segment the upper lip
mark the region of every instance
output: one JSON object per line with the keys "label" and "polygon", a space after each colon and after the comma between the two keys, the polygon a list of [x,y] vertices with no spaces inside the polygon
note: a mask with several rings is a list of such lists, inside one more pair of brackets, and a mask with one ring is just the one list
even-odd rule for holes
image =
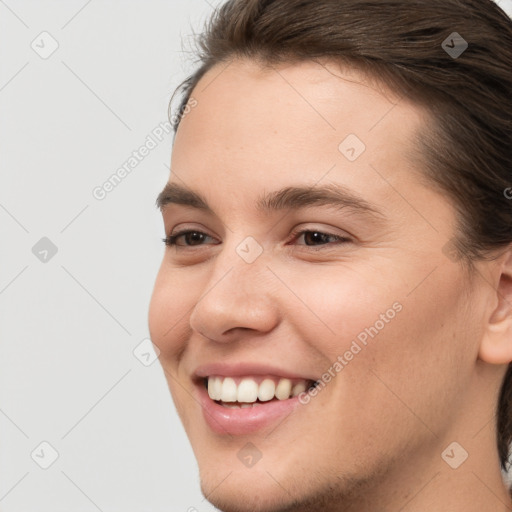
{"label": "upper lip", "polygon": [[264,375],[271,375],[283,378],[293,379],[316,380],[316,378],[306,375],[300,374],[295,371],[266,364],[260,364],[252,362],[223,363],[219,362],[213,362],[199,365],[193,373],[196,378],[202,379],[212,375],[228,377],[234,377]]}

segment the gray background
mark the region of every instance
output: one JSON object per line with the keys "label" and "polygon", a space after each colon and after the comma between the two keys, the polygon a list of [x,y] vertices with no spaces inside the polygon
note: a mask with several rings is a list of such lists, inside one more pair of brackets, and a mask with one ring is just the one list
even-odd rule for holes
{"label": "gray background", "polygon": [[[147,349],[147,310],[154,280],[163,252],[161,219],[153,201],[167,179],[172,136],[158,139],[154,132],[166,120],[169,95],[192,68],[187,49],[193,29],[198,30],[219,0],[83,1],[0,0],[0,228],[0,510],[4,512],[113,511],[214,511],[200,493],[195,460],[174,408],[160,367]],[[102,201],[92,195],[150,136],[157,145]],[[500,4],[512,14],[512,0],[502,0]]]}

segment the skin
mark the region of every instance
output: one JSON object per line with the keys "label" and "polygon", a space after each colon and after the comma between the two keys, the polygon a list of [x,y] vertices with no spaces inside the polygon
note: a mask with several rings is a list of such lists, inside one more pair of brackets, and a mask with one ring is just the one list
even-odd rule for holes
{"label": "skin", "polygon": [[[512,360],[511,251],[500,251],[493,260],[477,262],[472,276],[443,249],[456,232],[455,212],[450,199],[424,184],[419,165],[412,157],[413,137],[429,121],[427,112],[351,70],[327,63],[305,62],[264,68],[255,61],[237,60],[211,68],[192,93],[198,104],[182,119],[174,144],[169,182],[188,186],[206,197],[215,214],[173,203],[162,208],[166,235],[186,226],[210,235],[200,244],[167,248],[156,281],[149,311],[150,330],[175,403],[198,462],[203,493],[216,506],[226,512],[314,511],[459,511],[506,510],[511,504],[500,474],[493,414],[507,363]],[[190,375],[199,363],[248,361],[281,365],[300,374],[320,376],[348,349],[357,335],[377,320],[396,302],[403,308],[307,405],[301,405],[281,423],[250,435],[228,436],[212,432],[204,420]],[[259,194],[292,185],[318,186],[335,183],[350,188],[384,213],[378,220],[319,205],[295,211],[260,213],[254,205]],[[357,134],[367,149],[352,163],[337,148],[348,134]],[[256,239],[264,251],[252,264],[245,263],[235,249],[248,235]],[[292,238],[293,229],[307,229],[351,238],[307,245],[304,235]],[[455,440],[470,456],[455,470],[442,459],[442,453]],[[237,459],[237,451],[251,441],[263,457],[250,469]]]}

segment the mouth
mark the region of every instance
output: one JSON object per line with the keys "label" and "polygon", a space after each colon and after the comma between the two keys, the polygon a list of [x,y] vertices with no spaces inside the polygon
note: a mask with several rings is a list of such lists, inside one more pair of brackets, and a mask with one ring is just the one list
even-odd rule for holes
{"label": "mouth", "polygon": [[300,399],[301,395],[318,385],[318,381],[289,375],[285,377],[274,373],[267,373],[260,367],[255,371],[262,372],[254,374],[255,367],[246,367],[247,374],[243,374],[243,368],[231,369],[224,369],[228,375],[223,374],[223,368],[217,366],[208,371],[202,370],[200,375],[196,373],[196,386],[204,420],[211,431],[217,434],[236,436],[250,434],[266,429],[273,429],[279,425],[301,405]]}
{"label": "mouth", "polygon": [[208,393],[208,397],[217,404],[225,408],[234,409],[244,409],[257,407],[277,401],[284,401],[297,397],[301,394],[314,388],[319,382],[309,379],[293,379],[275,376],[244,376],[232,377],[217,375],[211,375],[203,378],[203,384]]}

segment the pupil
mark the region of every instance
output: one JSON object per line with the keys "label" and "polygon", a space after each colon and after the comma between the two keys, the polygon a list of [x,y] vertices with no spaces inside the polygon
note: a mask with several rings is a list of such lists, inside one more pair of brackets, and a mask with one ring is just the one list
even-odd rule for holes
{"label": "pupil", "polygon": [[[315,232],[309,232],[305,234],[305,239],[306,245],[314,245],[316,241],[316,243],[327,243],[326,239],[329,235],[323,233]],[[312,243],[308,243],[308,239],[313,242]]]}
{"label": "pupil", "polygon": [[192,242],[188,244],[190,245],[194,245],[194,242],[201,242],[203,234],[196,232],[191,232],[186,235],[187,239],[187,242]]}

